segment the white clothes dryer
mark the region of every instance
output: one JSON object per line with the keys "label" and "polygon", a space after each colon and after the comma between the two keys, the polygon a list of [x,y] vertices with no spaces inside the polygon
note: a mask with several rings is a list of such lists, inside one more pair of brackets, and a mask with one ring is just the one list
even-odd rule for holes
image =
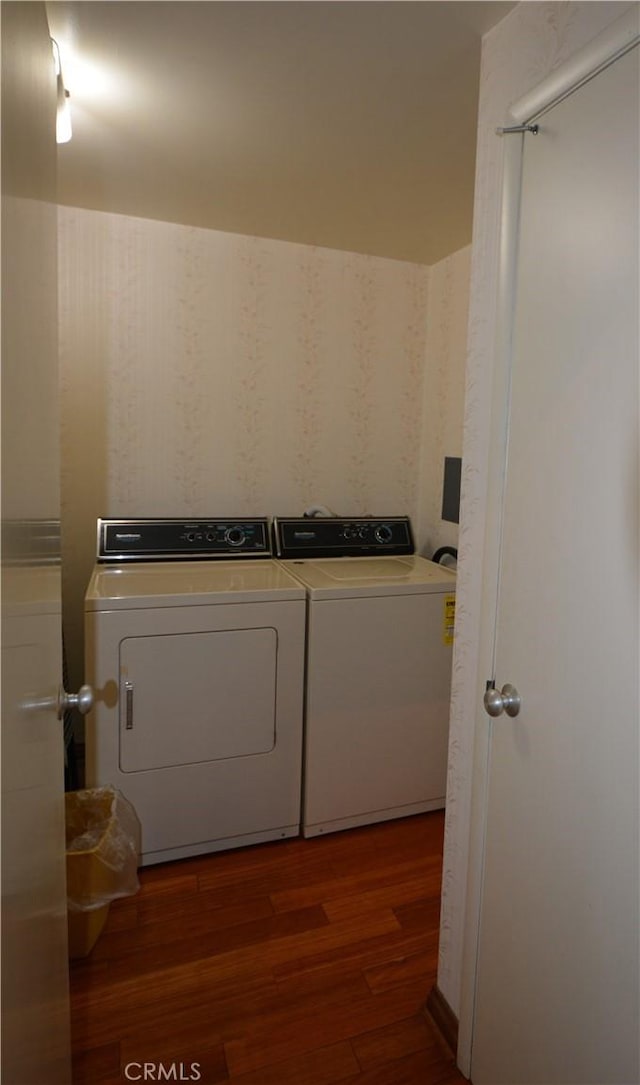
{"label": "white clothes dryer", "polygon": [[306,837],[441,808],[445,805],[450,689],[456,578],[453,572],[415,554],[410,522],[407,517],[381,519],[275,519],[274,527],[275,550],[285,569],[305,585],[308,599],[305,730],[302,827]]}
{"label": "white clothes dryer", "polygon": [[305,615],[305,591],[271,555],[267,520],[238,521],[108,520],[98,521],[98,559],[85,596],[86,672],[95,691],[96,705],[86,721],[87,786],[114,784],[133,803],[142,824],[142,865],[295,835],[300,831]]}

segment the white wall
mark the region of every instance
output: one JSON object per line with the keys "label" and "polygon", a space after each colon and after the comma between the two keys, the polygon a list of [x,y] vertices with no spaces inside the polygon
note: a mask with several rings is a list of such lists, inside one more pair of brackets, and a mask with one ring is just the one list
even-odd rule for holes
{"label": "white wall", "polygon": [[453,680],[438,986],[456,1015],[460,1010],[462,942],[466,894],[474,719],[483,684],[477,672],[487,477],[487,464],[492,374],[496,335],[496,303],[503,140],[495,134],[495,127],[505,122],[508,107],[633,5],[628,3],[602,2],[536,2],[520,4],[484,38],[482,55],[469,318],[469,336],[464,429],[461,526],[459,540],[460,560],[457,590],[457,613]]}
{"label": "white wall", "polygon": [[95,555],[95,524],[97,516],[299,515],[311,504],[322,503],[345,515],[410,514],[418,527],[418,546],[426,552],[439,544],[442,456],[460,453],[464,372],[464,334],[468,288],[468,249],[431,269],[419,265],[72,208],[59,209],[61,378],[63,391],[62,476],[65,624],[72,685],[82,680],[82,600]]}

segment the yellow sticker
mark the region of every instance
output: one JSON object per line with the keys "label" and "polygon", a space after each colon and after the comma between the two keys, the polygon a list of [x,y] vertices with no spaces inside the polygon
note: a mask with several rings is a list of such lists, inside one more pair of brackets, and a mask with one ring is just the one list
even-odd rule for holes
{"label": "yellow sticker", "polygon": [[443,644],[448,645],[452,645],[454,641],[455,609],[455,594],[448,594],[444,596],[443,623]]}

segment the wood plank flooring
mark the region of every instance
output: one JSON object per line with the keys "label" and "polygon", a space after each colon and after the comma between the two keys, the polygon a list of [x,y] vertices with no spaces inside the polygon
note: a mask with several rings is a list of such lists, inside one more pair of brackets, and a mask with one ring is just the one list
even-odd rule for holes
{"label": "wood plank flooring", "polygon": [[121,1085],[146,1073],[146,1080],[199,1080],[204,1085],[229,1081],[239,1085],[451,1085],[465,1082],[444,1043],[422,1012],[426,997],[436,977],[443,827],[443,813],[438,812],[308,840],[300,838],[151,867],[141,871],[141,892],[112,904],[107,926],[89,958],[70,965],[74,1085]]}

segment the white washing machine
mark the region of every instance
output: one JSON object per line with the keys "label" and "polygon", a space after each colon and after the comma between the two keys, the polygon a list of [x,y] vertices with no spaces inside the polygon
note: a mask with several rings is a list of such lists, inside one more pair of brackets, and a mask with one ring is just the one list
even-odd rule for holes
{"label": "white washing machine", "polygon": [[365,519],[303,519],[279,518],[274,521],[275,550],[285,569],[305,585],[308,598],[305,734],[302,827],[306,837],[441,808],[445,803],[455,590],[455,573],[415,554],[409,518]]}
{"label": "white washing machine", "polygon": [[142,824],[142,865],[295,835],[300,832],[305,616],[305,590],[271,555],[267,521],[104,520],[98,522],[98,560],[85,597],[86,671],[97,702],[86,723],[87,786],[114,785],[133,803]]}

